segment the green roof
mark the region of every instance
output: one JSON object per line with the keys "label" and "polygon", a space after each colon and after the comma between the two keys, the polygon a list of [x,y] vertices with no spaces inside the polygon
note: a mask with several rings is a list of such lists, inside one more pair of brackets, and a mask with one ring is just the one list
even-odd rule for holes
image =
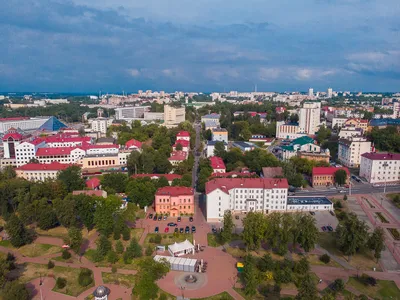
{"label": "green roof", "polygon": [[300,137],[296,139],[291,142],[291,145],[301,145],[310,144],[310,143],[314,144],[314,139],[310,138],[312,137],[305,136],[301,136],[303,137]]}

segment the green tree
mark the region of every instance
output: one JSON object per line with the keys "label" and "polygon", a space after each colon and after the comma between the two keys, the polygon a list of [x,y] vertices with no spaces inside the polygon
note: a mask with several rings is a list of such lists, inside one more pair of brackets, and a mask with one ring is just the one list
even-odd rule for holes
{"label": "green tree", "polygon": [[81,270],[78,277],[78,284],[79,282],[80,286],[85,287],[89,285],[93,282],[93,272],[89,269],[85,268],[81,268]]}
{"label": "green tree", "polygon": [[120,199],[115,196],[110,196],[105,199],[103,198],[98,198],[96,202],[96,208],[94,216],[94,221],[99,232],[104,235],[108,236],[113,232],[114,223],[113,219],[115,212],[119,209],[120,203]]}
{"label": "green tree", "polygon": [[82,233],[80,229],[75,227],[71,227],[68,231],[68,235],[69,245],[71,248],[75,253],[79,253],[82,243],[83,239],[82,237]]}
{"label": "green tree", "polygon": [[293,123],[298,123],[299,119],[299,118],[298,114],[291,114],[290,117],[290,122]]}
{"label": "green tree", "polygon": [[41,210],[38,217],[38,226],[43,230],[47,230],[56,227],[58,223],[58,220],[56,214],[53,209],[49,206],[47,206]]}
{"label": "green tree", "polygon": [[271,254],[267,253],[260,259],[259,258],[258,267],[261,272],[272,271],[274,268],[275,264],[273,259],[272,258]]}
{"label": "green tree", "polygon": [[63,199],[55,199],[53,202],[54,209],[57,215],[57,217],[59,221],[63,226],[67,227],[76,226],[77,224],[77,212],[76,208],[75,199],[72,195],[69,195]]}
{"label": "green tree", "polygon": [[214,156],[221,157],[221,158],[225,158],[226,154],[226,152],[224,143],[225,142],[219,141],[215,143],[214,150]]}
{"label": "green tree", "polygon": [[323,125],[322,125],[317,133],[317,137],[316,138],[318,142],[318,143],[322,143],[323,141],[328,140],[331,135],[331,130],[325,127],[327,126]]}
{"label": "green tree", "polygon": [[310,265],[306,257],[302,257],[296,264],[295,267],[295,272],[299,274],[304,274],[308,273],[310,269]]}
{"label": "green tree", "polygon": [[149,206],[153,203],[156,190],[154,183],[150,178],[146,177],[143,178],[130,179],[127,184],[126,191],[130,199],[132,199],[134,203],[139,204],[142,208],[145,206]]}
{"label": "green tree", "polygon": [[108,262],[113,264],[117,262],[118,260],[118,256],[114,251],[110,250],[109,252],[108,250],[107,256],[107,260]]}
{"label": "green tree", "polygon": [[244,291],[247,296],[252,297],[257,293],[258,280],[259,276],[258,276],[256,268],[255,269],[254,259],[251,255],[247,255],[245,259],[243,271],[243,279],[245,287],[244,286]]}
{"label": "green tree", "polygon": [[126,185],[128,178],[125,173],[112,173],[108,174],[105,174],[101,180],[101,183],[102,189],[106,190],[109,194],[111,190],[115,193],[124,193],[125,191]]}
{"label": "green tree", "polygon": [[255,250],[260,248],[261,242],[264,238],[266,230],[267,224],[266,224],[264,215],[262,213],[254,212],[249,212],[243,220],[243,225],[244,229],[242,235],[247,249],[251,250]]}
{"label": "green tree", "polygon": [[126,250],[128,252],[129,252],[132,258],[137,258],[142,256],[142,248],[136,239],[137,238],[133,238],[130,243]]}
{"label": "green tree", "polygon": [[384,228],[378,227],[374,229],[374,230],[370,237],[369,236],[368,245],[369,249],[374,251],[374,256],[378,262],[381,257],[381,252],[386,249],[385,248],[385,233],[383,229]]}
{"label": "green tree", "polygon": [[357,251],[365,246],[368,240],[368,227],[364,221],[360,221],[354,213],[350,213],[347,218],[340,222],[336,229],[337,243],[344,254],[348,256],[349,260]]}
{"label": "green tree", "polygon": [[334,174],[335,183],[340,186],[344,185],[346,183],[347,179],[347,172],[343,169],[339,169],[341,170],[337,170]]}
{"label": "green tree", "polygon": [[232,232],[234,228],[234,224],[232,215],[231,211],[227,210],[224,214],[223,225],[223,229],[224,229],[221,233],[221,238],[223,243],[227,243],[227,242],[231,241],[232,237]]}
{"label": "green tree", "polygon": [[4,299],[28,300],[30,296],[28,291],[24,284],[20,283],[16,280],[14,281],[10,281],[6,283],[2,290],[2,295]]}
{"label": "green tree", "polygon": [[64,185],[67,191],[67,192],[71,192],[75,190],[81,190],[85,187],[85,183],[81,175],[81,171],[80,167],[76,166],[71,166],[64,170],[60,171],[57,177]]}
{"label": "green tree", "polygon": [[318,292],[316,286],[316,284],[314,283],[312,278],[308,272],[303,278],[300,283],[298,290],[298,293],[295,298],[297,300],[314,300],[318,299]]}
{"label": "green tree", "polygon": [[124,251],[124,247],[121,241],[119,241],[121,240],[117,241],[115,245],[115,249],[117,254],[122,254]]}
{"label": "green tree", "polygon": [[103,235],[102,234],[96,243],[97,245],[96,251],[103,257],[105,257],[110,250],[112,249],[112,245],[111,243],[106,236]]}
{"label": "green tree", "polygon": [[[94,217],[95,213],[96,201],[97,197],[88,196],[88,195],[81,194],[81,195],[74,196],[73,195],[76,208],[77,215],[79,215],[79,218],[83,225],[89,230],[91,230],[94,226]],[[103,200],[98,200],[101,201]]]}
{"label": "green tree", "polygon": [[303,215],[299,224],[300,228],[299,232],[298,241],[300,245],[304,250],[304,251],[309,252],[314,248],[318,238],[319,233],[317,228],[315,224],[315,220],[312,216],[308,215]]}
{"label": "green tree", "polygon": [[33,239],[32,234],[27,230],[22,222],[18,217],[17,215],[13,214],[12,214],[5,225],[5,229],[7,232],[10,238],[11,245],[17,248],[18,248],[26,244],[27,244],[31,243]]}

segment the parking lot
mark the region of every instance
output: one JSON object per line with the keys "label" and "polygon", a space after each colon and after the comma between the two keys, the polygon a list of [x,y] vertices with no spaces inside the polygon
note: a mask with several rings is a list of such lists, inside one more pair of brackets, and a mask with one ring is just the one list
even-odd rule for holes
{"label": "parking lot", "polygon": [[335,231],[339,222],[338,221],[336,217],[337,216],[333,216],[328,212],[330,211],[315,211],[315,215],[313,215],[316,221],[316,225],[320,232],[324,231],[322,229],[323,226],[331,226]]}

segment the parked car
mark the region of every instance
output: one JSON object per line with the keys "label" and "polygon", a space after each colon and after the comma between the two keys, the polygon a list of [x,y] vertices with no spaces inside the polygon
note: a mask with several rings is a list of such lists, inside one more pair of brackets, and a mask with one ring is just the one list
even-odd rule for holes
{"label": "parked car", "polygon": [[177,220],[177,222],[181,222],[181,217],[178,217]]}
{"label": "parked car", "polygon": [[323,232],[324,230],[324,232],[328,230],[327,229],[326,226],[322,226],[321,228]]}
{"label": "parked car", "polygon": [[196,232],[196,227],[194,226],[191,227],[191,232],[194,233]]}
{"label": "parked car", "polygon": [[189,220],[191,222],[193,222],[193,217],[190,217]]}
{"label": "parked car", "polygon": [[327,228],[331,233],[333,230],[334,229],[330,226],[327,226]]}
{"label": "parked car", "polygon": [[239,215],[236,215],[235,218],[237,220],[239,220]]}
{"label": "parked car", "polygon": [[154,215],[153,220],[156,221],[157,219],[157,215]]}
{"label": "parked car", "polygon": [[169,227],[165,227],[165,228],[164,232],[167,233],[169,232]]}
{"label": "parked car", "polygon": [[185,233],[189,233],[190,231],[190,230],[189,226],[186,226],[185,229]]}
{"label": "parked car", "polygon": [[346,193],[348,191],[344,190],[340,190],[339,193]]}
{"label": "parked car", "polygon": [[217,233],[217,230],[215,226],[213,224],[212,229],[213,234],[214,233]]}
{"label": "parked car", "polygon": [[335,213],[333,211],[329,211],[329,213],[333,216],[335,216]]}
{"label": "parked car", "polygon": [[159,227],[155,227],[155,231],[154,229],[155,233],[157,233],[159,232]]}
{"label": "parked car", "polygon": [[311,215],[315,215],[315,212],[311,211],[310,212]]}
{"label": "parked car", "polygon": [[184,233],[184,228],[182,226],[179,230],[180,233]]}
{"label": "parked car", "polygon": [[158,221],[161,221],[162,220],[162,216],[161,215],[158,217]]}
{"label": "parked car", "polygon": [[163,220],[167,220],[167,215],[164,215],[163,218]]}
{"label": "parked car", "polygon": [[152,219],[153,218],[153,214],[149,214],[149,219]]}
{"label": "parked car", "polygon": [[175,227],[178,225],[175,223],[171,222],[167,224],[167,225],[171,227]]}
{"label": "parked car", "polygon": [[178,231],[180,230],[176,227],[174,231],[176,233],[180,232]]}

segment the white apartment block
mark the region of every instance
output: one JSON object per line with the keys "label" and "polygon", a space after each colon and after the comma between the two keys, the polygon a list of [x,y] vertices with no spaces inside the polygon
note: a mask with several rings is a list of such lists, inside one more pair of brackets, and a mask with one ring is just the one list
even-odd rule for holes
{"label": "white apartment block", "polygon": [[276,138],[281,139],[293,140],[303,136],[305,136],[308,134],[300,132],[300,127],[296,124],[287,124],[283,121],[278,121],[276,124]]}
{"label": "white apartment block", "polygon": [[168,127],[170,126],[171,127],[176,126],[180,123],[184,122],[185,120],[185,107],[177,108],[168,105],[164,105],[164,125]]}
{"label": "white apartment block", "polygon": [[111,126],[113,121],[113,119],[105,118],[97,118],[92,120],[91,127],[92,131],[96,132],[100,132],[103,136],[104,135],[107,133],[107,128]]}
{"label": "white apartment block", "polygon": [[139,119],[143,119],[144,117],[144,113],[150,110],[150,106],[129,106],[125,107],[115,108],[115,116],[117,120],[126,120]]}
{"label": "white apartment block", "polygon": [[340,138],[348,138],[352,137],[361,136],[363,135],[363,131],[361,128],[349,127],[344,127],[340,129],[338,136]]}
{"label": "white apartment block", "polygon": [[319,102],[305,102],[300,110],[299,118],[299,122],[300,132],[303,132],[309,134],[315,134],[319,129],[320,123],[321,107],[321,103]]}
{"label": "white apartment block", "polygon": [[57,162],[54,162],[50,164],[42,164],[32,163],[26,164],[15,169],[17,177],[25,179],[31,181],[38,181],[53,180],[57,179],[58,173],[63,170],[71,166],[70,164],[61,164]]}
{"label": "white apartment block", "polygon": [[335,128],[335,126],[338,128],[342,128],[347,120],[349,119],[347,118],[334,118],[336,117],[332,118],[332,128]]}
{"label": "white apartment block", "polygon": [[286,211],[287,205],[288,184],[287,179],[255,178],[215,178],[206,183],[207,218],[207,222],[223,220],[224,211],[229,210],[235,213],[241,213],[253,211],[263,212],[267,213],[277,211]]}
{"label": "white apartment block", "polygon": [[360,166],[361,158],[361,154],[367,153],[371,151],[371,142],[366,139],[367,138],[361,137],[351,137],[347,139],[343,139],[339,140],[338,154],[338,158],[341,163],[347,167],[357,168]]}
{"label": "white apartment block", "polygon": [[396,183],[400,182],[400,154],[384,153],[377,153],[371,152],[369,153],[365,153],[361,155],[360,174],[359,172],[360,177],[364,177],[368,182],[373,184],[384,183]]}
{"label": "white apartment block", "polygon": [[31,141],[25,141],[15,147],[15,152],[16,164],[18,167],[28,163],[30,160],[36,157],[36,153],[38,149],[46,146],[45,141],[39,138],[36,139]]}

